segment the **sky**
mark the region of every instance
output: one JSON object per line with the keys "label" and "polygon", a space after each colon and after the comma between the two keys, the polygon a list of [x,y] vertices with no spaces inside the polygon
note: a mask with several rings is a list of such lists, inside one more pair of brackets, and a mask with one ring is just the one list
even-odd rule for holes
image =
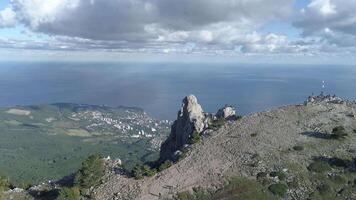
{"label": "sky", "polygon": [[45,60],[49,59],[58,60],[70,59],[77,60],[149,60],[169,59],[176,60],[214,60],[219,61],[230,60],[248,62],[334,63],[349,64],[356,60],[356,0],[192,0],[37,0],[0,0],[0,60]]}

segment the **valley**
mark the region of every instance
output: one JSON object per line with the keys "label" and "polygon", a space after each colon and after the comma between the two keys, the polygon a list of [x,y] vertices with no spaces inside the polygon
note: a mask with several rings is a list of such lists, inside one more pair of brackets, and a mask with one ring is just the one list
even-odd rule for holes
{"label": "valley", "polygon": [[55,180],[74,172],[79,168],[82,161],[90,154],[99,153],[106,157],[122,160],[128,169],[138,163],[145,162],[157,159],[159,147],[170,131],[170,120],[156,120],[151,118],[140,108],[98,106],[79,104],[71,104],[59,103],[50,105],[28,106],[19,106],[8,108],[0,108],[0,155],[1,159],[0,166],[2,173],[7,174],[13,182],[23,184],[38,183],[45,180]]}

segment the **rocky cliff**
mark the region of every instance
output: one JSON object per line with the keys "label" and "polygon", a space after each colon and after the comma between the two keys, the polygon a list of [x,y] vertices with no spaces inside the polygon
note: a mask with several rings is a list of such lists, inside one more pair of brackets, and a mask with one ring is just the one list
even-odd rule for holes
{"label": "rocky cliff", "polygon": [[183,99],[181,107],[178,113],[177,119],[174,122],[171,128],[171,132],[167,140],[162,144],[160,154],[162,160],[175,160],[177,155],[184,148],[188,145],[193,133],[200,134],[209,127],[210,123],[215,119],[228,119],[235,116],[236,112],[234,108],[230,106],[226,106],[218,110],[216,115],[205,113],[202,108],[197,99],[194,95],[189,95]]}

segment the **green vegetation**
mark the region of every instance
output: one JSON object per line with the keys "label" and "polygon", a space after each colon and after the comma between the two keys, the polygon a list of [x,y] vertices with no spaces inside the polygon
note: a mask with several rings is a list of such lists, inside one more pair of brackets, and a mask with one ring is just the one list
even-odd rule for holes
{"label": "green vegetation", "polygon": [[151,166],[145,165],[137,165],[133,168],[132,173],[133,177],[138,180],[142,179],[146,176],[150,177],[151,176],[155,175],[157,171],[156,170],[156,169],[149,167]]}
{"label": "green vegetation", "polygon": [[158,168],[158,170],[159,172],[164,171],[164,170],[169,168],[170,167],[175,163],[171,162],[173,161],[167,160],[161,164]]}
{"label": "green vegetation", "polygon": [[356,129],[355,130],[354,128],[353,133],[356,133]]}
{"label": "green vegetation", "polygon": [[191,136],[189,140],[189,144],[195,144],[199,142],[200,142],[201,138],[199,133],[196,131],[194,131]]}
{"label": "green vegetation", "polygon": [[79,187],[83,189],[87,189],[91,187],[94,187],[100,184],[105,171],[104,166],[104,162],[101,156],[97,155],[90,155],[82,164],[82,166],[80,170],[76,173],[74,183],[77,187]]}
{"label": "green vegetation", "polygon": [[[169,133],[168,125],[160,124],[154,129],[158,130],[153,134],[146,125],[155,126],[156,121],[144,122],[141,126],[130,122],[137,116],[142,123],[143,117],[143,111],[139,109],[122,107],[114,108],[99,106],[90,106],[71,104],[56,104],[50,105],[15,107],[19,110],[25,110],[31,113],[28,115],[20,115],[15,112],[8,113],[10,108],[0,108],[0,144],[1,148],[0,153],[0,169],[4,170],[15,185],[20,185],[21,183],[36,184],[48,180],[56,180],[68,175],[76,171],[80,168],[82,162],[91,154],[97,153],[114,158],[119,158],[125,163],[125,167],[130,170],[137,164],[156,160],[159,156],[158,149],[153,151],[151,140],[154,138],[132,138],[127,136],[137,134],[139,130],[143,130],[147,133],[152,134],[162,139]],[[124,124],[129,124],[133,129],[128,132],[127,135],[123,135],[119,129],[106,123],[100,123],[103,125],[89,130],[90,125],[95,123],[100,124],[91,117],[93,112],[100,113],[106,118],[118,119]]]}
{"label": "green vegetation", "polygon": [[348,135],[344,127],[342,126],[338,126],[334,128],[333,127],[332,133],[330,137],[332,139],[342,139],[348,136]]}
{"label": "green vegetation", "polygon": [[286,174],[282,171],[279,171],[275,172],[271,172],[270,175],[272,177],[278,177],[278,179],[282,181],[286,179]]}
{"label": "green vegetation", "polygon": [[325,161],[318,160],[313,162],[308,166],[308,170],[313,172],[322,173],[328,171],[332,170],[331,169],[330,164]]}
{"label": "green vegetation", "polygon": [[10,183],[9,178],[5,177],[7,176],[3,174],[1,172],[0,175],[0,192],[1,192],[8,189],[10,187]]}
{"label": "green vegetation", "polygon": [[80,192],[79,188],[75,187],[69,188],[65,187],[60,190],[59,195],[57,199],[58,200],[79,200],[80,198]]}
{"label": "green vegetation", "polygon": [[226,122],[226,119],[217,119],[212,121],[211,121],[209,125],[209,128],[214,130],[218,129],[223,126]]}
{"label": "green vegetation", "polygon": [[252,132],[251,137],[257,137],[258,134],[257,133],[253,133]]}
{"label": "green vegetation", "polygon": [[273,184],[268,188],[273,194],[281,196],[285,195],[288,189],[288,186],[284,184],[280,183],[276,183],[278,184]]}
{"label": "green vegetation", "polygon": [[298,151],[303,151],[304,149],[304,147],[300,145],[297,145],[293,147],[293,150]]}
{"label": "green vegetation", "polygon": [[206,190],[202,189],[194,189],[193,192],[185,192],[179,193],[173,198],[176,200],[222,200],[220,199],[229,200],[271,200],[275,199],[261,184],[255,181],[244,178],[233,178],[226,186],[219,190],[215,191]]}

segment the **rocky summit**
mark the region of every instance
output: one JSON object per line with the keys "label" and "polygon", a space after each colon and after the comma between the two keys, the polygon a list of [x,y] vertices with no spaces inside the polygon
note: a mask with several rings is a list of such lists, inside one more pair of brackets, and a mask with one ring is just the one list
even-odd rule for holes
{"label": "rocky summit", "polygon": [[171,128],[171,133],[168,139],[162,144],[161,149],[161,158],[166,159],[171,159],[174,153],[178,150],[182,149],[186,143],[188,144],[189,139],[194,131],[199,133],[203,131],[207,126],[207,116],[205,115],[203,110],[197,99],[193,94],[184,98],[180,109],[178,113],[177,120],[175,120]]}
{"label": "rocky summit", "polygon": [[226,106],[218,110],[216,115],[205,113],[204,112],[196,97],[193,95],[189,95],[183,99],[181,108],[178,112],[177,120],[175,120],[171,128],[171,133],[166,141],[162,144],[160,154],[162,160],[175,160],[177,156],[179,156],[184,147],[187,147],[194,134],[200,135],[206,130],[210,127],[212,121],[216,119],[230,119],[237,115],[234,107],[230,106]]}

